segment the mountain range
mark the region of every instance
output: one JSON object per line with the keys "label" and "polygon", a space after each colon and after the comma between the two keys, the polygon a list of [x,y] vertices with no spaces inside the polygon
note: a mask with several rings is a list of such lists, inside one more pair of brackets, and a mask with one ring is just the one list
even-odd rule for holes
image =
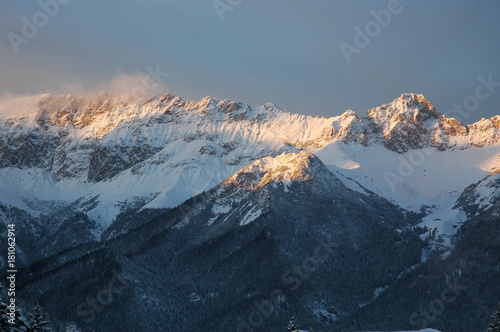
{"label": "mountain range", "polygon": [[41,303],[60,330],[72,325],[83,331],[283,331],[290,316],[317,331],[393,330],[434,328],[444,332],[484,331],[500,296],[500,115],[468,125],[442,114],[420,94],[404,94],[388,104],[368,110],[364,116],[350,110],[339,116],[327,118],[285,113],[272,104],[256,106],[208,97],[193,103],[170,94],[144,99],[100,94],[85,97],[40,95],[27,98],[28,110],[0,113],[0,237],[6,237],[6,224],[16,223],[21,299],[28,304]]}

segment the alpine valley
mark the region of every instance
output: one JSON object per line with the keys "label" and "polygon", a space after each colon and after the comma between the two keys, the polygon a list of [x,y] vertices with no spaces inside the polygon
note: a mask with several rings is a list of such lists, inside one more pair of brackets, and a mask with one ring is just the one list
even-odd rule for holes
{"label": "alpine valley", "polygon": [[8,224],[16,224],[17,272],[16,302],[27,308],[39,303],[57,331],[285,331],[291,316],[307,331],[376,331],[417,330],[451,332],[484,332],[500,297],[500,115],[468,125],[442,114],[420,94],[404,94],[389,103],[360,114],[349,110],[339,116],[324,118],[285,113],[272,104],[256,106],[208,97],[191,103],[171,94],[147,99],[99,94],[85,97],[41,95],[23,98],[0,112],[0,224],[2,280],[6,280]]}

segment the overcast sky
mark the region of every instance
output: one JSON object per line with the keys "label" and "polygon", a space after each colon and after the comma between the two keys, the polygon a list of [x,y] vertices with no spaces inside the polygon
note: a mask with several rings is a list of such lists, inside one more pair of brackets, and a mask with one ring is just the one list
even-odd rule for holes
{"label": "overcast sky", "polygon": [[[490,83],[485,86],[484,81],[500,82],[500,1],[496,0],[412,0],[382,0],[215,0],[56,0],[22,1],[2,0],[0,4],[0,93],[27,94],[129,89],[142,83],[142,77],[158,69],[163,88],[188,100],[198,100],[207,95],[259,105],[270,101],[286,111],[312,115],[335,116],[350,108],[363,115],[367,109],[391,101],[404,92],[422,93],[442,112],[465,103],[467,115],[451,114],[467,123],[500,113],[500,84]],[[150,78],[146,84],[148,92],[157,93],[158,88]],[[53,3],[44,9],[42,3]]]}

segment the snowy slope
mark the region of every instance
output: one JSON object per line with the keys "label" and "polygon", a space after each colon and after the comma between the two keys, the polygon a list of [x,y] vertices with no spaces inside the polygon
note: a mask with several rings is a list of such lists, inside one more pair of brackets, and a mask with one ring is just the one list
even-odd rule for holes
{"label": "snowy slope", "polygon": [[[443,246],[450,246],[450,241],[457,231],[458,227],[462,225],[464,222],[481,214],[493,210],[499,206],[500,202],[500,172],[497,170],[480,180],[465,188],[461,194],[453,204],[443,204],[423,218],[419,226],[424,226],[428,228],[430,233],[435,232],[435,234]],[[496,212],[497,216],[500,213]]]}
{"label": "snowy slope", "polygon": [[440,151],[433,149],[425,149],[415,150],[402,154],[398,154],[381,147],[366,147],[358,145],[348,145],[334,142],[315,152],[326,164],[335,166],[335,170],[340,173],[346,178],[351,178],[367,188],[392,201],[406,209],[417,211],[423,206],[436,207],[452,204],[468,185],[478,181],[500,165],[499,155],[500,145],[497,144],[482,148],[470,148],[466,150],[452,150]]}

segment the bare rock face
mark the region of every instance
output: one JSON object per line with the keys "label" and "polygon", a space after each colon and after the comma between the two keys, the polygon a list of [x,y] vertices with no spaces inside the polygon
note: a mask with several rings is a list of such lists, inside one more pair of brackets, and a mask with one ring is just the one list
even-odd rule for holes
{"label": "bare rock face", "polygon": [[25,168],[34,167],[46,170],[51,170],[53,158],[56,150],[61,143],[62,137],[62,133],[50,133],[44,128],[42,123],[42,127],[38,127],[33,130],[29,130],[20,126],[7,126],[13,127],[11,131],[6,133],[0,137],[0,167],[14,167]]}
{"label": "bare rock face", "polygon": [[153,147],[146,145],[142,146],[124,147],[116,146],[112,148],[104,146],[96,146],[90,154],[90,162],[88,172],[88,181],[93,182],[97,182],[114,177],[121,172],[151,157],[162,149]]}
{"label": "bare rock face", "polygon": [[354,111],[348,110],[340,116],[340,119],[334,123],[334,130],[335,138],[342,142],[349,144],[358,143],[364,145],[368,145],[368,133],[369,129],[362,119],[360,119]]}
{"label": "bare rock face", "polygon": [[389,149],[401,153],[406,152],[411,149],[421,148],[429,145],[429,135],[428,124],[435,122],[439,119],[439,114],[431,103],[426,100],[422,95],[412,94],[404,94],[391,103],[369,110],[367,118],[368,125],[372,130],[375,140],[379,140]]}

